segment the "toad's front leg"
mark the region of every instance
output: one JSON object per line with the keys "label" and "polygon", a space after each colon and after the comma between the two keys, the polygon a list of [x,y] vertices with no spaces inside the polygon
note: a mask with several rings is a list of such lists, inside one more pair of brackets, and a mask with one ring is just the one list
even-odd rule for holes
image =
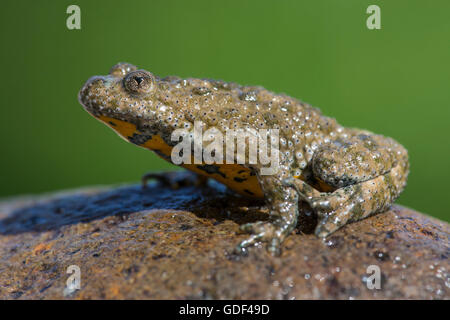
{"label": "toad's front leg", "polygon": [[283,241],[292,231],[296,227],[298,216],[298,204],[299,198],[298,194],[293,188],[286,186],[282,183],[283,178],[276,176],[259,176],[260,183],[264,192],[265,198],[269,208],[271,217],[273,218],[271,222],[265,222],[261,221],[254,223],[249,223],[241,226],[241,230],[251,234],[249,238],[243,241],[237,246],[237,251],[242,252],[247,247],[259,242],[263,242],[267,243],[267,249],[272,255],[280,255],[280,245]]}

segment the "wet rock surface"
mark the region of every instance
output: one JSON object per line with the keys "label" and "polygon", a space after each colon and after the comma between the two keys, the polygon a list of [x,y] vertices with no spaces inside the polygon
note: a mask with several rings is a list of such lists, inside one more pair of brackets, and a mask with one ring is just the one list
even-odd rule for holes
{"label": "wet rock surface", "polygon": [[[449,299],[450,280],[449,269],[449,224],[397,205],[389,211],[347,226],[325,240],[321,240],[310,234],[312,221],[306,218],[301,221],[305,227],[287,238],[280,257],[271,257],[264,248],[251,247],[246,256],[235,255],[233,247],[248,235],[238,233],[240,224],[269,218],[263,203],[229,194],[222,186],[210,182],[206,188],[184,187],[175,190],[153,183],[146,190],[137,185],[112,188],[94,188],[37,197],[6,200],[0,203],[0,299],[286,299]],[[67,268],[72,265],[79,266],[81,273],[81,290],[65,290],[68,277]],[[367,289],[366,279],[374,273],[366,270],[371,265],[379,266],[381,273],[381,289]]]}

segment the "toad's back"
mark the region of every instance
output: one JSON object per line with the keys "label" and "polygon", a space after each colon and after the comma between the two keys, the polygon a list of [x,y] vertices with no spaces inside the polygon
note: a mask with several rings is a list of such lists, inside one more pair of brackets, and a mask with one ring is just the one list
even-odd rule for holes
{"label": "toad's back", "polygon": [[[176,79],[170,77],[166,80],[171,83],[167,88],[173,88],[170,93],[160,97],[161,105],[176,105],[177,109],[185,111],[180,118],[192,123],[198,119],[205,123],[205,129],[213,127],[224,133],[231,129],[277,129],[280,137],[279,150],[283,154],[282,161],[288,163],[293,177],[305,179],[307,175],[301,173],[310,163],[315,150],[325,141],[329,141],[332,136],[337,137],[344,131],[342,127],[338,125],[334,119],[322,115],[320,110],[291,97],[273,93],[261,87],[249,86],[240,86],[234,83],[204,79]],[[215,164],[207,167],[206,175],[218,180],[239,193],[249,195],[263,196],[258,182],[251,169],[259,169],[258,164],[244,166],[224,164]],[[198,173],[204,174],[204,166],[184,165],[189,169]],[[311,183],[323,190],[331,190],[326,185],[315,180],[309,179]],[[173,119],[174,125],[181,119]]]}

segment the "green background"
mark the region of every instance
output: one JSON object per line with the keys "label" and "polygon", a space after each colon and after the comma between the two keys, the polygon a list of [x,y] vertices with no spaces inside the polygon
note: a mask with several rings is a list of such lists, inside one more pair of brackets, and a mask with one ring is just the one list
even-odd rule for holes
{"label": "green background", "polygon": [[[325,114],[336,118],[344,125],[364,128],[393,137],[407,147],[410,153],[411,171],[407,187],[398,202],[412,208],[450,221],[448,208],[450,172],[449,167],[450,67],[450,0],[418,1],[405,0],[389,1],[364,0],[326,1],[264,1],[260,0],[202,1],[10,1],[2,3],[1,24],[1,107],[0,134],[2,141],[0,163],[1,183],[0,196],[34,193],[82,186],[136,181],[147,171],[174,168],[150,152],[126,143],[111,130],[88,115],[77,102],[77,92],[89,77],[96,74],[106,74],[111,66],[120,61],[127,61],[161,76],[170,75],[217,78],[240,83],[261,85],[273,91],[286,93],[320,107]],[[366,9],[372,3],[381,7],[382,30],[368,30],[366,26]],[[67,30],[66,25],[66,7],[75,3],[81,7],[81,30]]]}

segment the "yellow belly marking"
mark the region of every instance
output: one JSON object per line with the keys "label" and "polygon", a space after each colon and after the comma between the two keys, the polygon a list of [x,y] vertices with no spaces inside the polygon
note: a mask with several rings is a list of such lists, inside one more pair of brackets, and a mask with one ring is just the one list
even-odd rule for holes
{"label": "yellow belly marking", "polygon": [[[252,174],[251,170],[238,164],[215,164],[211,165],[201,164],[193,164],[193,159],[191,164],[183,164],[182,167],[199,174],[214,179],[241,194],[252,197],[263,198],[263,194],[256,176]],[[110,127],[118,134],[126,140],[134,134],[143,134],[139,132],[134,124],[104,116],[100,116],[99,119]],[[164,140],[159,135],[155,135],[140,146],[155,152],[159,156],[165,160],[170,159],[171,155],[172,147],[166,144]]]}

